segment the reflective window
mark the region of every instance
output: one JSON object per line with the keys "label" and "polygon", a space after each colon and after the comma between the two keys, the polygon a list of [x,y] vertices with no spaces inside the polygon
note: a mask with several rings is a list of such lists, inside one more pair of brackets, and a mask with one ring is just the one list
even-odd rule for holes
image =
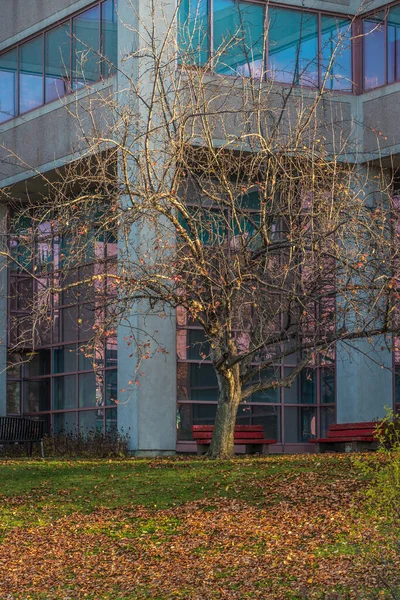
{"label": "reflective window", "polygon": [[178,44],[180,52],[180,60],[186,64],[196,64],[201,65],[206,63],[208,59],[209,48],[208,4],[208,0],[182,0],[179,7],[178,22]]}
{"label": "reflective window", "polygon": [[385,60],[385,30],[383,18],[383,14],[380,14],[373,18],[363,20],[363,32],[364,36],[363,40],[364,54],[363,58],[364,66],[364,89],[371,89],[385,84],[385,74],[384,70]]}
{"label": "reflective window", "polygon": [[53,378],[53,410],[66,409],[76,408],[76,375],[68,375]]}
{"label": "reflective window", "polygon": [[43,36],[39,36],[31,41],[21,45],[19,48],[19,111],[21,114],[42,105],[44,101],[43,94]]}
{"label": "reflective window", "polygon": [[53,421],[53,430],[55,434],[60,434],[73,435],[76,430],[76,412],[66,412],[64,413],[58,413],[54,414]]}
{"label": "reflective window", "polygon": [[15,94],[16,86],[16,72],[17,68],[16,59],[16,50],[13,50],[0,56],[0,123],[6,121],[15,116],[16,102]]}
{"label": "reflective window", "polygon": [[72,50],[73,63],[72,67],[73,71],[73,88],[75,89],[84,85],[95,82],[99,79],[99,7],[96,6],[78,15],[73,19],[72,34],[73,52]]}
{"label": "reflective window", "polygon": [[289,10],[285,9],[270,7],[268,11],[269,22],[268,27],[268,64],[269,76],[276,81],[291,84],[300,84],[308,86],[318,86],[318,19],[316,14],[310,12]]}
{"label": "reflective window", "polygon": [[45,101],[50,102],[64,96],[70,89],[70,82],[69,78],[70,70],[70,51],[71,35],[69,22],[53,29],[45,34]]}
{"label": "reflective window", "polygon": [[390,8],[387,20],[387,79],[389,83],[400,80],[400,6]]}
{"label": "reflective window", "polygon": [[102,54],[105,59],[103,57],[102,66],[102,76],[107,77],[115,73],[118,55],[117,38],[117,23],[116,0],[107,0],[101,4],[101,24],[102,46]]}
{"label": "reflective window", "polygon": [[352,89],[352,64],[351,41],[351,24],[350,20],[322,15],[321,20],[321,43],[322,65],[322,80],[325,88],[333,90],[346,90],[348,91]]}
{"label": "reflective window", "polygon": [[264,71],[264,9],[262,5],[245,2],[238,2],[234,0],[214,0],[214,43],[215,69],[218,73],[235,74],[250,76],[261,77]]}

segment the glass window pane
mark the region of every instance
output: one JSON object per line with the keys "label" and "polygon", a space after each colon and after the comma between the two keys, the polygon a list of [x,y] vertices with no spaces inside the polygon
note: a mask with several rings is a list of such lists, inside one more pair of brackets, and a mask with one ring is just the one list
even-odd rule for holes
{"label": "glass window pane", "polygon": [[364,89],[371,89],[385,84],[385,79],[384,66],[385,62],[384,31],[384,23],[378,15],[376,18],[371,18],[363,20],[363,46],[364,54],[363,58],[364,70]]}
{"label": "glass window pane", "polygon": [[352,90],[352,53],[351,30],[351,22],[347,19],[340,19],[322,15],[321,20],[321,29],[322,79],[326,89],[337,90]]}
{"label": "glass window pane", "polygon": [[79,407],[82,408],[98,406],[102,406],[104,401],[103,399],[104,379],[104,371],[99,371],[101,372],[83,374],[79,375],[79,382],[78,380],[79,388]]}
{"label": "glass window pane", "polygon": [[19,48],[19,82],[20,86],[19,93],[19,110],[21,114],[42,105],[44,100],[43,95],[43,34],[31,41],[21,45]]}
{"label": "glass window pane", "polygon": [[61,434],[74,435],[76,432],[76,412],[67,412],[65,413],[57,413],[53,415],[53,432],[56,434]]}
{"label": "glass window pane", "polygon": [[117,420],[117,408],[111,408],[113,409],[108,409],[105,411],[106,423],[106,431],[109,433],[116,433],[118,429]]}
{"label": "glass window pane", "polygon": [[268,28],[268,70],[271,78],[282,83],[297,84],[312,86],[318,86],[318,22],[316,14],[300,11],[269,7],[268,12],[269,23]]}
{"label": "glass window pane", "polygon": [[321,418],[320,429],[320,437],[327,437],[328,427],[336,422],[335,408],[331,407],[321,407],[321,413],[320,420]]}
{"label": "glass window pane", "polygon": [[107,77],[115,73],[118,60],[117,31],[117,23],[116,0],[107,0],[101,4],[102,32],[102,56],[104,57],[102,63],[102,76]]}
{"label": "glass window pane", "polygon": [[193,64],[202,65],[206,63],[208,58],[209,50],[208,19],[208,0],[182,0],[179,6],[178,21],[178,37],[179,59],[180,63],[185,64]]}
{"label": "glass window pane", "polygon": [[76,371],[76,345],[67,345],[62,347],[53,349],[53,372],[56,373],[72,372]]}
{"label": "glass window pane", "polygon": [[117,389],[117,370],[110,370],[105,372],[106,384],[106,405],[115,405],[117,398],[118,394]]}
{"label": "glass window pane", "polygon": [[104,428],[104,409],[97,409],[99,410],[87,411],[83,411],[79,412],[79,429],[81,434],[85,435],[92,434],[96,432],[103,432]]}
{"label": "glass window pane", "polygon": [[316,437],[316,409],[312,407],[290,407],[285,409],[284,435],[285,435],[284,443],[303,443],[307,442],[311,439]]}
{"label": "glass window pane", "polygon": [[32,413],[50,410],[50,379],[42,379],[35,381],[27,381],[24,385],[24,413]]}
{"label": "glass window pane", "polygon": [[20,414],[21,410],[20,391],[21,389],[19,381],[8,381],[7,384],[7,415],[12,414]]}
{"label": "glass window pane", "polygon": [[[299,403],[299,379],[297,376],[290,388],[283,388],[284,402],[287,404],[295,404]],[[284,377],[288,377],[293,369],[284,367]]]}
{"label": "glass window pane", "polygon": [[335,393],[335,371],[331,369],[325,368],[321,368],[321,403],[335,403],[336,396]]}
{"label": "glass window pane", "polygon": [[300,403],[305,404],[312,404],[316,403],[316,380],[317,378],[316,371],[313,369],[304,368],[300,375]]}
{"label": "glass window pane", "polygon": [[27,361],[24,365],[24,377],[31,377],[49,374],[50,372],[50,350],[39,350],[37,351],[27,352],[25,355],[25,360]]}
{"label": "glass window pane", "polygon": [[67,376],[55,377],[53,380],[53,410],[76,408],[76,375],[69,375]]}
{"label": "glass window pane", "polygon": [[280,407],[262,406],[252,406],[252,412],[251,425],[263,425],[265,439],[275,439],[280,442],[281,437],[280,433],[281,427],[280,423],[281,411]]}
{"label": "glass window pane", "polygon": [[400,6],[395,6],[390,9],[387,19],[387,79],[389,83],[400,79]]}
{"label": "glass window pane", "polygon": [[117,367],[118,351],[117,339],[115,338],[109,338],[106,342],[106,367]]}
{"label": "glass window pane", "polygon": [[0,56],[0,123],[4,122],[15,116],[16,100],[15,96],[16,92],[16,50],[13,50]]}
{"label": "glass window pane", "polygon": [[49,31],[45,35],[45,102],[50,102],[64,96],[70,90],[70,55],[71,35],[69,22]]}
{"label": "glass window pane", "polygon": [[214,0],[214,53],[216,61],[215,69],[219,73],[261,77],[264,70],[264,7],[260,4],[254,4],[232,0]]}
{"label": "glass window pane", "polygon": [[[280,388],[270,389],[265,390],[254,393],[251,397],[247,399],[247,402],[257,402],[276,403],[280,403]],[[258,376],[254,379],[252,383],[256,383],[267,380],[277,380],[280,376],[279,369],[269,368],[260,372]]]}
{"label": "glass window pane", "polygon": [[92,83],[99,79],[99,7],[96,6],[80,14],[73,19],[73,49],[72,53],[73,67],[73,86],[75,89],[84,85]]}

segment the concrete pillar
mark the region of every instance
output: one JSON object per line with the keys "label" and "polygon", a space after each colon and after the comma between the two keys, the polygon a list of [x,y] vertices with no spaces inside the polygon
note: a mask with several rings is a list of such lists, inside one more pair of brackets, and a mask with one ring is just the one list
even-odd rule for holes
{"label": "concrete pillar", "polygon": [[[159,317],[157,308],[149,314],[148,306],[135,304],[118,328],[118,426],[120,430],[129,434],[131,451],[138,455],[175,454],[176,446],[176,325],[174,311],[170,311],[165,317]],[[120,66],[117,95],[120,108],[129,105],[129,112],[137,115],[137,119],[130,119],[133,127],[142,127],[146,120],[146,104],[139,100],[136,87],[140,88],[140,98],[148,98],[152,90],[151,69],[145,60],[133,54],[141,47],[145,48],[149,41],[146,31],[152,31],[151,14],[157,15],[156,34],[162,37],[164,29],[173,17],[175,5],[161,0],[159,6],[152,9],[146,0],[118,0],[118,45]],[[132,226],[130,232],[121,233],[119,243],[119,257],[121,267],[129,261],[129,253],[136,247],[150,245],[151,232]],[[152,340],[153,334],[161,348],[168,351],[155,353],[152,357],[142,362],[137,373],[136,368],[137,354],[136,345]],[[135,165],[130,163],[131,180],[135,177]],[[151,341],[150,350],[156,350],[157,344]]]}
{"label": "concrete pillar", "polygon": [[[8,304],[7,300],[8,292],[8,286],[7,259],[0,254],[0,416],[5,416],[7,409],[6,397],[7,389],[7,375],[6,371],[7,361],[7,312]],[[7,206],[4,204],[0,204],[0,252],[7,247]]]}
{"label": "concrete pillar", "polygon": [[[385,407],[393,407],[393,380],[391,340],[382,336],[376,336],[371,339],[362,339],[348,343],[337,343],[336,369],[337,391],[337,423],[372,421],[381,418],[385,415]],[[369,202],[378,191],[382,180],[380,169],[369,168],[368,171],[360,166],[360,172],[365,182],[363,192],[366,202]]]}
{"label": "concrete pillar", "polygon": [[337,423],[372,421],[385,416],[385,406],[392,407],[393,399],[393,392],[392,353],[388,348],[383,336],[377,336],[372,342],[361,340],[352,343],[351,347],[338,343],[336,364],[337,374]]}

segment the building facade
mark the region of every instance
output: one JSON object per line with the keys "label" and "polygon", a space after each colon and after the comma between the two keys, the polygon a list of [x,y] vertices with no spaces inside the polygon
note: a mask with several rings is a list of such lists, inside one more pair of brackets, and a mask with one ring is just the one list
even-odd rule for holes
{"label": "building facade", "polygon": [[[121,92],[127,56],[135,51],[137,23],[146,28],[152,17],[147,3],[137,1],[134,7],[126,0],[49,0],[5,0],[0,28],[0,188],[4,190],[0,205],[3,233],[13,224],[12,236],[4,235],[2,265],[0,272],[0,414],[35,416],[45,420],[47,430],[75,432],[122,430],[130,435],[131,450],[145,455],[195,450],[190,431],[193,424],[211,424],[215,416],[218,386],[211,362],[204,358],[202,330],[180,311],[156,325],[167,350],[147,362],[144,381],[132,391],[131,381],[134,370],[127,331],[132,322],[140,331],[143,317],[136,312],[98,341],[91,360],[81,350],[89,340],[104,307],[104,299],[116,293],[105,276],[116,272],[118,257],[118,230],[85,232],[90,249],[86,263],[66,275],[62,263],[70,249],[68,239],[57,236],[51,218],[33,236],[28,211],[20,222],[13,221],[13,208],[7,200],[11,195],[22,203],[42,193],[47,179],[58,177],[64,166],[79,156],[79,138],[69,111],[94,96]],[[311,90],[323,86],[329,93],[329,107],[340,115],[334,123],[338,132],[350,126],[360,168],[384,168],[393,180],[400,165],[400,23],[400,4],[374,1],[361,4],[354,0],[267,3],[261,0],[183,0],[179,8],[178,47],[191,51],[193,64],[201,68],[214,54],[214,74],[268,77],[278,86],[288,84]],[[278,439],[273,452],[310,451],[309,439],[324,435],[330,423],[374,420],[384,415],[385,407],[400,404],[400,356],[395,339],[391,350],[383,342],[371,348],[368,341],[359,342],[359,351],[342,348],[305,369],[289,389],[276,389],[260,393],[238,409],[238,424],[263,424],[266,437]],[[37,337],[28,342],[23,331],[30,325],[29,300],[36,285],[46,290],[49,280],[96,278],[100,281],[76,293],[69,291],[50,297],[47,318],[37,325]],[[239,26],[251,57],[225,42]],[[163,2],[163,22],[173,21],[177,6]],[[283,375],[297,364],[289,357],[274,367]],[[244,28],[238,20],[238,15],[246,17]]]}

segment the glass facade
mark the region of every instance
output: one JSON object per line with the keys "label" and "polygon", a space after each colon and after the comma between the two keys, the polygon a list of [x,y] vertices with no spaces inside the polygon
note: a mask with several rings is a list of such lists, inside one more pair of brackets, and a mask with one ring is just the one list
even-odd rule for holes
{"label": "glass facade", "polygon": [[328,89],[352,91],[352,25],[350,19],[321,14],[315,11],[267,6],[263,3],[234,0],[184,0],[180,5],[178,37],[181,62],[185,64],[208,65],[218,73],[271,79],[283,83],[317,87],[324,86]]}
{"label": "glass facade", "polygon": [[[21,349],[9,354],[9,367],[7,373],[7,412],[11,415],[21,414],[39,417],[56,432],[63,430],[68,432],[93,430],[104,431],[116,427],[117,385],[117,349],[116,330],[109,328],[97,339],[94,347],[90,342],[94,331],[100,329],[108,310],[112,310],[112,300],[116,292],[115,285],[109,276],[116,273],[117,243],[115,232],[95,229],[81,238],[86,250],[87,262],[66,259],[71,249],[68,240],[58,235],[56,220],[40,224],[39,231],[33,231],[28,217],[18,221],[10,250],[14,259],[9,272],[9,346]],[[40,323],[36,321],[32,337],[32,316],[35,302],[40,302],[42,292],[47,311],[41,315]],[[63,289],[57,294],[44,294],[50,285]],[[36,280],[26,275],[25,268],[36,274]]]}
{"label": "glass facade", "polygon": [[392,6],[386,11],[382,10],[363,19],[363,83],[364,91],[382,86],[396,81],[400,81],[400,5]]}
{"label": "glass facade", "polygon": [[117,21],[116,0],[104,0],[60,24],[39,34],[29,41],[20,43],[14,48],[0,54],[0,123],[64,96],[73,90],[107,77],[115,73],[117,62]]}
{"label": "glass facade", "polygon": [[[335,422],[335,365],[334,356],[319,356],[311,367],[305,370],[297,377],[290,388],[270,389],[256,393],[240,405],[237,417],[237,424],[260,424],[264,426],[264,435],[269,439],[273,438],[284,444],[306,444],[310,439],[325,435],[329,425]],[[177,373],[178,414],[177,418],[178,442],[190,441],[192,437],[192,425],[213,424],[215,418],[218,395],[217,381],[213,367],[208,357],[209,351],[201,328],[188,322],[184,311],[178,309],[177,352],[178,360]],[[295,356],[291,357],[260,374],[263,378],[272,379],[288,375],[296,364]]]}

